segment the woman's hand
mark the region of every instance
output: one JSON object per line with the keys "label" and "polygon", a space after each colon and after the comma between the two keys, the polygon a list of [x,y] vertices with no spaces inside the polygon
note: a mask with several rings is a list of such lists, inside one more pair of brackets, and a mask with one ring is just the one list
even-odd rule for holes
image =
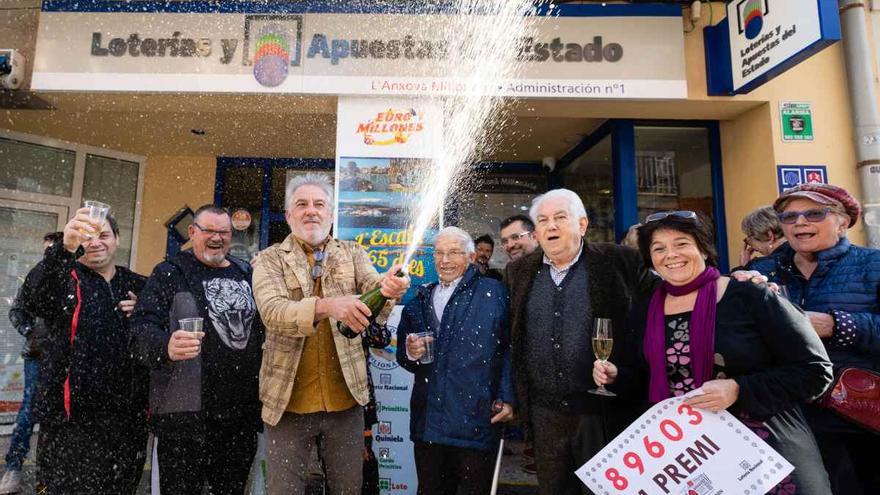
{"label": "woman's hand", "polygon": [[714,412],[724,410],[734,404],[738,398],[739,392],[739,385],[734,379],[721,379],[719,380],[713,380],[703,383],[701,389],[704,393],[702,395],[691,397],[684,402],[691,406]]}
{"label": "woman's hand", "polygon": [[613,384],[617,377],[618,373],[618,368],[612,363],[608,361],[595,360],[594,362],[593,373],[592,373],[594,381],[597,385],[608,385]]}

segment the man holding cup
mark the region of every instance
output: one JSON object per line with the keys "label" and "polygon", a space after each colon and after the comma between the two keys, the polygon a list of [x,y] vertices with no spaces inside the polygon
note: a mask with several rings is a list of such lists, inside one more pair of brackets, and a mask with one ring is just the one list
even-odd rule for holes
{"label": "man holding cup", "polygon": [[155,268],[142,294],[132,319],[133,330],[137,338],[140,358],[150,367],[150,402],[153,431],[156,436],[160,485],[162,495],[201,493],[205,486],[210,493],[243,494],[249,471],[256,451],[258,431],[261,427],[258,378],[264,331],[253,297],[250,264],[228,255],[232,237],[231,219],[226,210],[212,205],[197,208],[188,231],[193,246]]}
{"label": "man holding cup", "polygon": [[[512,419],[514,398],[509,340],[509,301],[506,288],[500,281],[479,275],[473,263],[475,256],[474,242],[466,232],[456,227],[446,227],[436,235],[433,255],[440,281],[419,287],[415,298],[405,306],[398,329],[397,362],[415,376],[411,400],[410,436],[413,444],[420,493],[427,495],[453,493],[489,493],[501,431],[498,424]],[[492,411],[495,401],[500,401],[500,410]]]}
{"label": "man holding cup", "polygon": [[145,417],[147,403],[146,373],[131,356],[131,336],[128,317],[145,280],[142,276],[114,263],[120,229],[106,207],[95,211],[85,206],[65,225],[62,243],[55,243],[47,249],[39,279],[33,281],[34,294],[25,301],[25,311],[45,320],[49,333],[40,363],[40,378],[33,407],[34,421],[40,424],[40,446],[37,454],[38,482],[46,487],[48,493],[133,493],[143,470],[147,432]]}

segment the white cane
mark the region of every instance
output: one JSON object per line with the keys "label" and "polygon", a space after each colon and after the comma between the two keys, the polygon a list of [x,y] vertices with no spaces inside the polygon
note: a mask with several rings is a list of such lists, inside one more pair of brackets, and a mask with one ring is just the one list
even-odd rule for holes
{"label": "white cane", "polygon": [[[492,485],[490,495],[496,495],[498,487],[502,460],[504,448],[504,439],[505,427],[502,425],[502,431],[493,477]],[[495,415],[503,410],[503,403],[500,399],[493,401],[492,410]]]}

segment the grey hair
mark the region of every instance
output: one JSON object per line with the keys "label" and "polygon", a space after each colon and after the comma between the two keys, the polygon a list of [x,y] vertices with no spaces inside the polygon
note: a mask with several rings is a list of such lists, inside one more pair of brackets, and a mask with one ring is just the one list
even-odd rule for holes
{"label": "grey hair", "polygon": [[747,236],[760,241],[768,241],[767,233],[772,231],[776,239],[784,237],[783,230],[776,211],[772,206],[763,206],[749,213],[742,219],[741,226],[742,232]]}
{"label": "grey hair", "polygon": [[442,237],[449,237],[454,238],[459,241],[464,247],[466,253],[471,254],[475,252],[475,246],[471,236],[465,231],[460,228],[452,226],[448,226],[440,230],[435,237],[435,241]]}
{"label": "grey hair", "polygon": [[332,209],[334,202],[334,188],[327,176],[322,174],[311,172],[296,176],[288,182],[285,195],[285,210],[289,210],[294,194],[298,188],[308,185],[319,187],[325,192],[329,200],[329,207]]}
{"label": "grey hair", "polygon": [[568,213],[572,216],[572,222],[577,223],[580,218],[587,218],[587,214],[582,200],[574,191],[562,188],[552,190],[535,198],[528,214],[537,226],[537,212],[540,207],[545,201],[555,199],[562,199],[566,200]]}

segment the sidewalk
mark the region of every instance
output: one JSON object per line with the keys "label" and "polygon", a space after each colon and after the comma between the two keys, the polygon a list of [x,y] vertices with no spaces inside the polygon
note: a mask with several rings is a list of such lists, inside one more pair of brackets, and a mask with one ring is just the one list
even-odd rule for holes
{"label": "sidewalk", "polygon": [[[501,481],[498,491],[498,495],[535,495],[537,491],[536,479],[534,475],[527,474],[521,470],[521,465],[526,462],[521,454],[523,447],[521,443],[509,441],[508,448],[513,453],[505,455],[502,461]],[[35,474],[36,468],[34,458],[38,433],[35,432],[31,439],[31,449],[23,467],[23,482],[20,494],[33,494],[35,490]],[[136,495],[150,495],[150,459],[149,456]],[[11,438],[12,425],[0,425],[0,452],[4,455],[8,449]],[[320,482],[309,486],[310,495],[320,495]]]}

